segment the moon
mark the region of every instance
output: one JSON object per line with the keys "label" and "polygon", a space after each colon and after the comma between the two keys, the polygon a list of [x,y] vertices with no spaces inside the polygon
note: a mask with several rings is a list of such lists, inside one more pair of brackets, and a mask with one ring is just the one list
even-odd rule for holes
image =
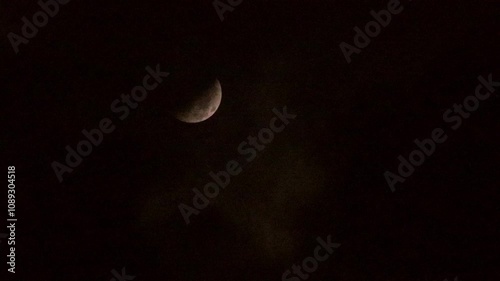
{"label": "moon", "polygon": [[216,112],[220,105],[222,98],[222,91],[220,82],[218,79],[214,79],[213,83],[212,83],[206,88],[200,91],[200,93],[195,94],[193,98],[184,105],[179,107],[175,109],[170,112],[175,118],[182,122],[189,123],[198,123],[206,120],[210,118]]}

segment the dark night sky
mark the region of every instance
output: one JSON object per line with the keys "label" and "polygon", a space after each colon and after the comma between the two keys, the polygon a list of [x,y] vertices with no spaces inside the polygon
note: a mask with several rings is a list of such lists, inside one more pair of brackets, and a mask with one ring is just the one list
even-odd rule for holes
{"label": "dark night sky", "polygon": [[[372,19],[370,11],[385,8],[388,1],[244,1],[220,21],[210,1],[90,1],[72,0],[26,45],[21,45],[19,55],[13,52],[6,35],[12,31],[19,34],[22,16],[30,18],[39,8],[35,1],[1,2],[1,70],[4,122],[1,146],[5,165],[15,165],[19,226],[17,230],[17,280],[111,280],[111,270],[124,268],[139,280],[281,280],[282,273],[312,254],[318,236],[332,235],[332,240],[342,244],[307,280],[375,280],[440,281],[458,276],[462,280],[498,280],[500,219],[498,215],[499,105],[498,90],[455,132],[442,119],[443,112],[474,92],[479,74],[500,80],[498,18],[500,7],[495,1],[402,1],[404,10],[348,64],[338,45],[343,41],[353,45],[354,26],[362,27]],[[223,170],[227,161],[240,158],[237,145],[269,124],[273,109],[285,107],[298,116],[225,188],[215,200],[186,226],[177,206],[180,202],[192,205],[192,188],[201,188],[210,181],[209,172]],[[169,103],[192,85],[184,85],[185,79],[195,82],[209,75],[216,75],[222,84],[222,104],[213,118],[198,124],[180,123],[165,112]],[[413,139],[428,138],[435,127],[447,128],[448,138],[420,168],[391,194],[383,175],[386,170],[396,171],[400,153],[406,157],[415,147]],[[111,117],[116,128],[61,184],[49,164],[64,161],[66,144],[74,147],[82,138],[81,129],[93,130],[102,118]],[[122,122],[110,109],[111,102],[141,83],[146,67],[158,65],[172,74]],[[6,243],[1,243],[2,276],[5,271]]]}

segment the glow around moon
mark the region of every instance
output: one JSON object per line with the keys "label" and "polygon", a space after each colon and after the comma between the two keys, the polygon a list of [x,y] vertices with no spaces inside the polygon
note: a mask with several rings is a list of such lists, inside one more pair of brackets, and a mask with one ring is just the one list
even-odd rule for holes
{"label": "glow around moon", "polygon": [[208,89],[203,90],[200,94],[195,96],[187,105],[183,106],[176,110],[173,110],[171,113],[175,118],[183,122],[190,123],[198,123],[206,120],[210,118],[217,110],[220,105],[222,98],[222,94],[221,85],[218,79],[215,80]]}

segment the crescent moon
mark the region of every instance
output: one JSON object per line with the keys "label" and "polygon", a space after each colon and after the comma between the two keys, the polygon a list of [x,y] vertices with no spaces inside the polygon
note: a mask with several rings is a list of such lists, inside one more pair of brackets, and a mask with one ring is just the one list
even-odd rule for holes
{"label": "crescent moon", "polygon": [[206,120],[210,118],[216,112],[220,105],[222,98],[222,94],[221,85],[218,79],[215,80],[208,89],[203,90],[200,94],[195,97],[186,105],[171,112],[174,117],[180,121],[187,123],[198,123]]}

